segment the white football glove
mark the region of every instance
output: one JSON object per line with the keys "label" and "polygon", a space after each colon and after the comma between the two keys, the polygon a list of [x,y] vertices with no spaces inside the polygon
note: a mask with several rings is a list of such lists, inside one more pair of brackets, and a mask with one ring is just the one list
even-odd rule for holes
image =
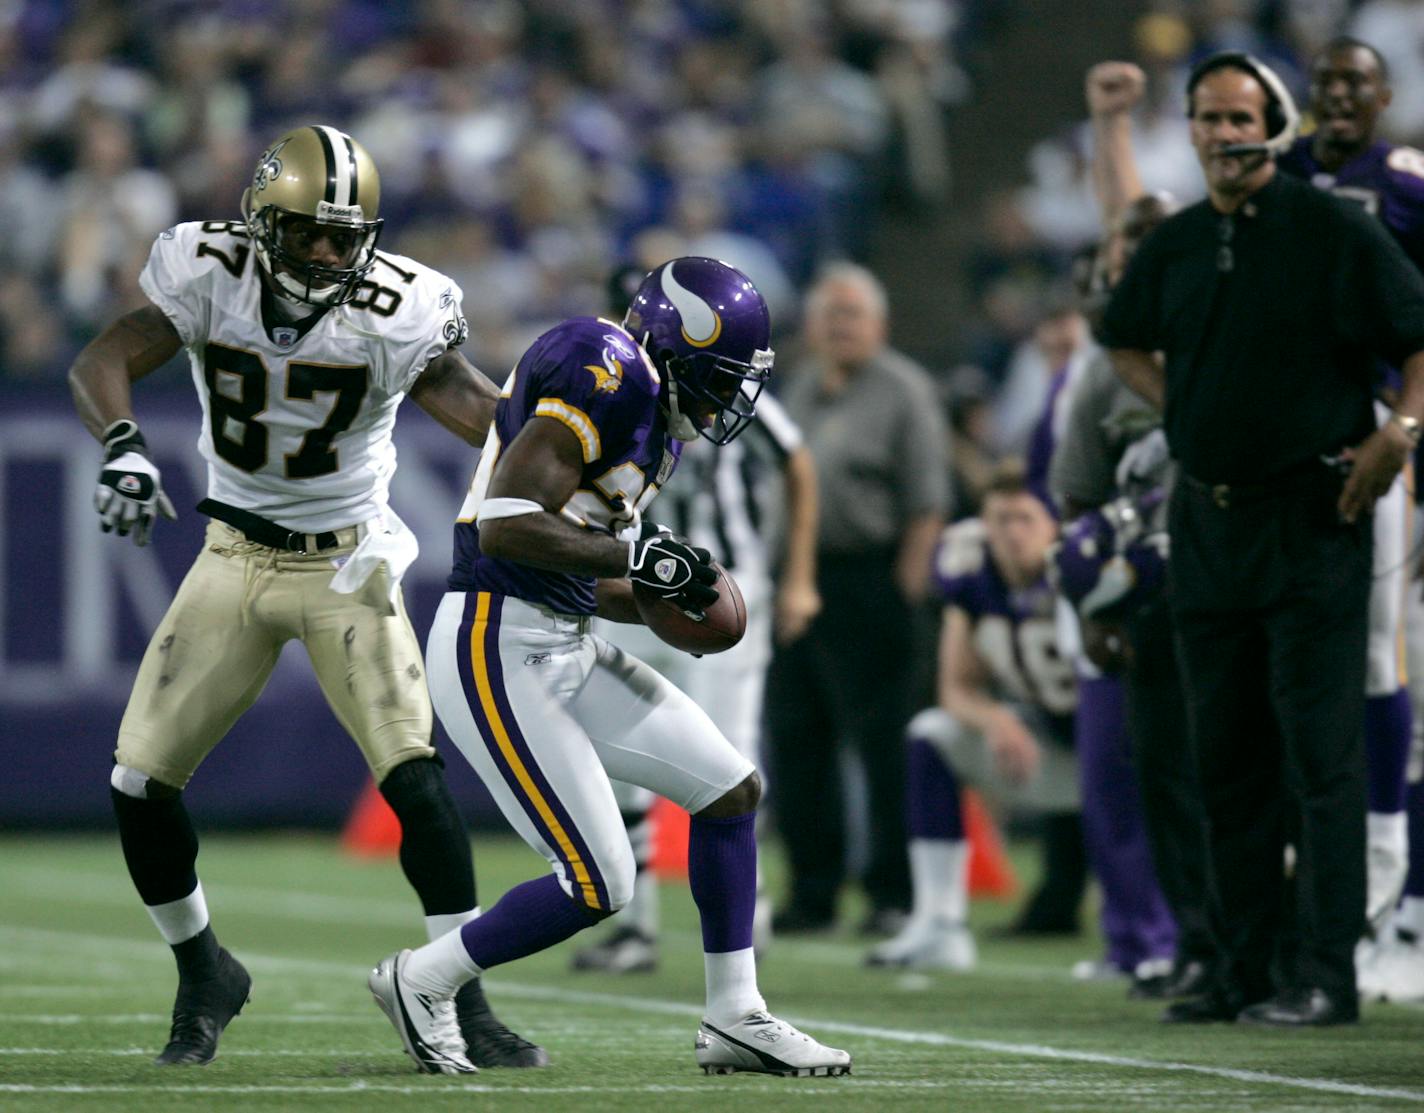
{"label": "white football glove", "polygon": [[105,532],[115,531],[122,536],[132,533],[135,543],[141,547],[147,545],[158,512],[173,521],[178,517],[170,499],[162,490],[160,472],[147,455],[147,446],[135,422],[123,418],[106,428],[103,438],[106,454],[94,495],[94,505],[101,518],[101,529]]}

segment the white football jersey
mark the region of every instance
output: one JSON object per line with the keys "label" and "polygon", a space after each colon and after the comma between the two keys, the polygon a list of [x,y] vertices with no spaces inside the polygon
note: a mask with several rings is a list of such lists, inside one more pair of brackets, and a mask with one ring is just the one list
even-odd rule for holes
{"label": "white football jersey", "polygon": [[371,520],[384,513],[397,457],[391,436],[397,407],[427,363],[466,338],[460,288],[449,278],[409,258],[382,252],[352,302],[295,323],[280,314],[261,279],[247,232],[241,222],[213,221],[181,224],[159,235],[139,280],[143,291],[172,321],[187,350],[205,418],[198,448],[208,463],[208,496],[302,532],[321,532]]}

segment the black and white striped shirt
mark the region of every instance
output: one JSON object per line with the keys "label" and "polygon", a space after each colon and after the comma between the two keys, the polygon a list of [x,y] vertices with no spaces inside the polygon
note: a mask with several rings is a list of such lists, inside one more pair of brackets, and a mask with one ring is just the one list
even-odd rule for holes
{"label": "black and white striped shirt", "polygon": [[756,402],[756,418],[739,438],[720,449],[701,439],[686,446],[679,467],[655,504],[654,517],[699,546],[705,547],[734,575],[745,596],[753,585],[769,585],[773,560],[772,545],[782,525],[781,507],[772,504],[786,460],[802,443],[802,434],[777,399],[764,392]]}

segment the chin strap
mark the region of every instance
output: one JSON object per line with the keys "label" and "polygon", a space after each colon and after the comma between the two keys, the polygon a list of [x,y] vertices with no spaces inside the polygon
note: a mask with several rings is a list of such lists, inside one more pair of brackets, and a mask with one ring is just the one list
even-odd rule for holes
{"label": "chin strap", "polygon": [[689,443],[698,439],[700,432],[694,421],[681,412],[678,402],[678,387],[676,379],[671,372],[667,372],[667,410],[669,432],[674,438],[684,443]]}

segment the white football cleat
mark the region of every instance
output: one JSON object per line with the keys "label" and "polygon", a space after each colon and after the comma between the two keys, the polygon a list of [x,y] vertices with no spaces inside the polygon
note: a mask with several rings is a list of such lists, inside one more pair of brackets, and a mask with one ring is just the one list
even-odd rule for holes
{"label": "white football cleat", "polygon": [[399,1033],[405,1050],[422,1072],[433,1074],[477,1074],[478,1068],[468,1059],[466,1046],[458,1025],[453,997],[438,997],[412,989],[401,980],[401,972],[411,953],[410,949],[404,949],[382,960],[368,976],[368,986],[377,1004]]}
{"label": "white football cleat", "polygon": [[851,1055],[846,1051],[827,1047],[785,1022],[759,1010],[748,1014],[732,1025],[720,1029],[704,1019],[698,1029],[695,1045],[696,1060],[706,1074],[730,1074],[738,1072],[752,1072],[794,1077],[849,1075],[851,1068]]}
{"label": "white football cleat", "polygon": [[917,921],[912,919],[899,934],[869,950],[865,960],[868,966],[878,966],[965,971],[973,969],[977,961],[977,951],[974,939],[966,925],[961,922],[942,920]]}

